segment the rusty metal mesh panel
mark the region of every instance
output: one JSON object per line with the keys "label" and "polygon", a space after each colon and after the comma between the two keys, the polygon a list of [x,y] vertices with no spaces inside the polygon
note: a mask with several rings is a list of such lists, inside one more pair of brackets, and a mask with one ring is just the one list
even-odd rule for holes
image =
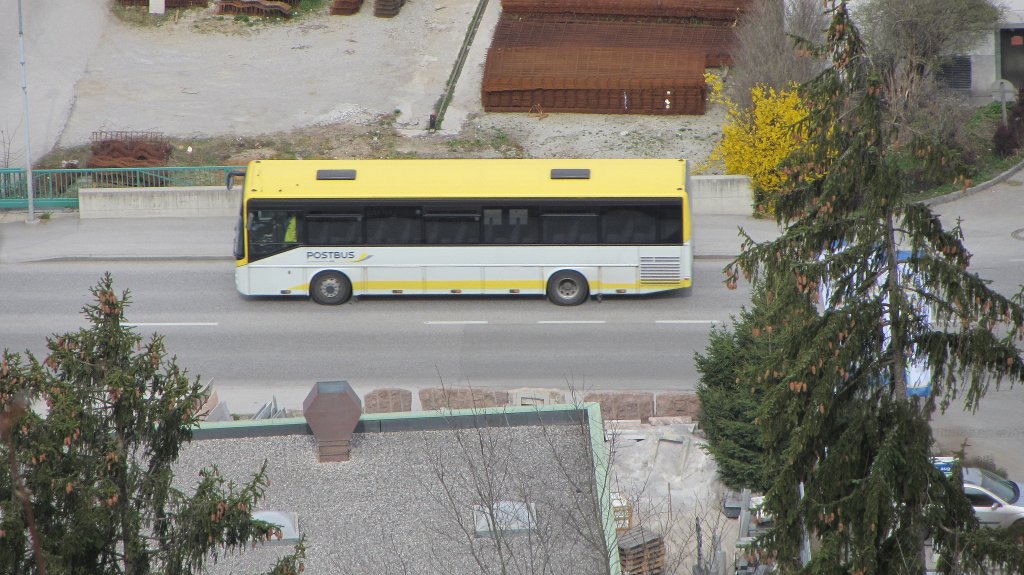
{"label": "rusty metal mesh panel", "polygon": [[704,86],[704,55],[699,52],[661,48],[622,49],[613,47],[545,46],[546,47],[492,48],[488,50],[483,85],[484,90],[550,88],[651,88],[666,85]]}
{"label": "rusty metal mesh panel", "polygon": [[128,131],[113,131],[99,130],[91,133],[90,137],[90,141],[94,147],[99,142],[103,142],[115,140],[126,141],[141,141],[165,143],[169,141],[167,137],[163,132],[153,131],[138,131],[134,130]]}
{"label": "rusty metal mesh panel", "polygon": [[292,7],[288,2],[273,0],[218,0],[217,5],[217,14],[238,14],[262,16],[279,16],[290,17],[292,11]]}
{"label": "rusty metal mesh panel", "polygon": [[[165,0],[165,8],[169,9],[174,8],[207,7],[209,3],[209,0]],[[149,6],[149,0],[118,0],[118,3],[123,6]]]}
{"label": "rusty metal mesh panel", "polygon": [[172,152],[172,147],[162,132],[110,131],[96,131],[91,136],[91,155],[86,167],[115,167],[119,168],[138,167],[165,166]]}
{"label": "rusty metal mesh panel", "polygon": [[396,16],[405,2],[405,0],[375,0],[374,5],[374,16],[379,17],[384,17],[388,18]]}
{"label": "rusty metal mesh panel", "polygon": [[676,88],[669,86],[661,89],[641,90],[564,90],[560,89],[514,90],[487,92],[483,95],[483,110],[490,112],[531,112],[535,111],[575,113],[656,115],[703,115],[705,111],[705,90],[691,87]]}
{"label": "rusty metal mesh panel", "polygon": [[332,15],[352,15],[358,13],[364,0],[333,0],[328,12]]}
{"label": "rusty metal mesh panel", "polygon": [[704,80],[704,55],[698,51],[667,48],[618,48],[568,45],[564,46],[533,46],[489,49],[486,61],[482,89],[482,98],[485,111],[529,111],[538,105],[546,111],[559,112],[650,114],[703,114],[706,91]]}
{"label": "rusty metal mesh panel", "polygon": [[554,13],[599,14],[725,20],[733,20],[749,9],[752,0],[501,0],[503,11],[509,13]]}
{"label": "rusty metal mesh panel", "polygon": [[656,47],[695,51],[703,50],[706,56],[705,67],[718,67],[732,64],[731,49],[735,42],[734,28],[721,25],[700,25],[676,22],[660,22],[648,19],[638,20],[619,20],[576,18],[566,19],[548,15],[530,16],[503,13],[495,30],[491,46],[498,48],[509,48],[535,46],[599,46],[631,48]]}

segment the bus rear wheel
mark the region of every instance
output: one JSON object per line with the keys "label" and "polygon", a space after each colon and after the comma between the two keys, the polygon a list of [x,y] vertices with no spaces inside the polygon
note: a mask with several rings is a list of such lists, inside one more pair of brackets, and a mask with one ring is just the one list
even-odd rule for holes
{"label": "bus rear wheel", "polygon": [[337,305],[348,301],[352,294],[352,286],[350,280],[343,274],[339,272],[323,272],[314,277],[310,287],[310,294],[313,300],[318,303],[324,305]]}
{"label": "bus rear wheel", "polygon": [[586,278],[578,272],[570,270],[563,270],[555,273],[548,279],[547,295],[554,304],[564,306],[570,306],[582,304],[587,298],[589,294],[589,287]]}

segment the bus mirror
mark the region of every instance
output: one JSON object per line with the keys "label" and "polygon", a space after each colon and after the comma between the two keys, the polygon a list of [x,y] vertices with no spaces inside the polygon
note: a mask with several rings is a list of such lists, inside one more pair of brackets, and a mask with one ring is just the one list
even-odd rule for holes
{"label": "bus mirror", "polygon": [[246,170],[231,170],[226,175],[226,179],[225,183],[226,187],[229,191],[232,189],[233,182],[233,178],[238,177],[244,178],[246,174]]}

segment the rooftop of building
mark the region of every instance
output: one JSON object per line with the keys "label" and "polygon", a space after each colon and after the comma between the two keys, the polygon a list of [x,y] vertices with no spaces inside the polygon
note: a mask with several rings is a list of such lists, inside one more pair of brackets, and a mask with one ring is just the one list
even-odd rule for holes
{"label": "rooftop of building", "polygon": [[[513,572],[603,573],[617,563],[607,488],[603,434],[598,406],[564,406],[440,411],[393,414],[363,414],[350,440],[350,461],[318,462],[318,442],[304,418],[204,424],[182,452],[176,471],[178,487],[189,491],[198,480],[199,470],[215,465],[226,479],[239,483],[247,482],[266,460],[270,483],[260,509],[297,514],[299,532],[306,536],[306,568],[308,573],[482,573],[504,565]],[[258,572],[266,569],[293,548],[282,540],[218,559],[212,573]],[[497,534],[487,534],[487,515],[498,518]],[[533,529],[523,526],[532,517]]]}

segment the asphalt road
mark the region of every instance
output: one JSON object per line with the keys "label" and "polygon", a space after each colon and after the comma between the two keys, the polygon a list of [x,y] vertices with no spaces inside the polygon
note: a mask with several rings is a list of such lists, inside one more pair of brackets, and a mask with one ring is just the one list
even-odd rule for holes
{"label": "asphalt road", "polygon": [[0,266],[0,293],[9,294],[1,303],[0,347],[42,351],[46,334],[74,329],[84,324],[79,309],[90,300],[88,289],[109,269],[119,289],[130,288],[133,301],[127,315],[142,333],[160,332],[183,366],[217,385],[264,389],[263,397],[282,385],[307,389],[312,381],[347,378],[355,387],[428,387],[440,384],[508,388],[525,386],[586,389],[693,390],[697,377],[691,357],[704,349],[713,322],[726,322],[748,298],[746,290],[727,291],[719,282],[725,260],[697,260],[696,285],[690,298],[674,294],[650,297],[610,298],[573,308],[557,307],[540,298],[367,298],[337,307],[318,306],[306,299],[246,298],[235,293],[230,261],[85,261],[11,264]]}
{"label": "asphalt road", "polygon": [[[3,225],[0,239],[0,348],[43,350],[45,335],[75,329],[84,324],[78,310],[89,301],[88,290],[106,270],[113,272],[117,285],[134,293],[129,315],[143,333],[161,332],[181,364],[213,385],[236,412],[252,411],[274,395],[287,407],[298,408],[314,380],[349,379],[360,393],[383,386],[413,389],[441,384],[509,388],[534,386],[596,390],[691,390],[697,379],[692,360],[694,352],[704,350],[712,321],[724,322],[749,300],[746,286],[732,293],[719,284],[724,259],[697,259],[695,266],[696,287],[689,299],[674,295],[589,302],[577,308],[558,308],[541,299],[447,298],[363,299],[358,303],[328,309],[305,300],[243,298],[234,291],[232,263],[227,259],[193,259],[190,255],[210,253],[222,258],[230,245],[230,225],[192,226],[172,243],[154,243],[147,222],[119,222],[113,243],[108,222],[74,220],[38,226]],[[961,217],[969,249],[975,254],[970,268],[1006,295],[1014,294],[1024,279],[1024,222],[1020,218],[1024,187],[1015,179],[992,190],[936,207],[948,226]],[[989,390],[977,414],[965,413],[957,403],[933,420],[938,446],[948,451],[967,441],[969,455],[990,455],[1016,478],[1024,478],[1024,386]],[[704,218],[703,247],[735,246],[735,222]],[[156,254],[163,261],[122,260],[117,255]],[[64,261],[29,262],[56,256],[65,256]]]}
{"label": "asphalt road", "polygon": [[[193,374],[213,383],[234,411],[252,411],[275,396],[285,407],[298,408],[313,381],[347,379],[361,392],[380,387],[418,388],[445,385],[501,388],[542,387],[576,390],[693,390],[698,376],[692,362],[694,352],[704,351],[712,322],[727,322],[749,299],[745,287],[729,292],[717,282],[725,260],[703,259],[695,261],[696,285],[690,298],[677,295],[592,301],[576,308],[561,308],[538,298],[367,298],[338,307],[321,307],[305,299],[247,298],[235,293],[230,261],[63,261],[0,265],[0,347],[43,353],[46,335],[78,329],[85,324],[80,309],[91,300],[88,290],[108,270],[118,288],[132,291],[128,317],[142,334],[164,334],[169,351]],[[1016,477],[1024,478],[1024,385],[990,391],[977,414],[966,413],[957,404],[935,418],[934,428],[939,447],[950,451],[966,440],[969,453],[990,455]],[[999,255],[978,256],[998,285],[1010,286],[1015,280],[1013,265],[998,265]]]}

